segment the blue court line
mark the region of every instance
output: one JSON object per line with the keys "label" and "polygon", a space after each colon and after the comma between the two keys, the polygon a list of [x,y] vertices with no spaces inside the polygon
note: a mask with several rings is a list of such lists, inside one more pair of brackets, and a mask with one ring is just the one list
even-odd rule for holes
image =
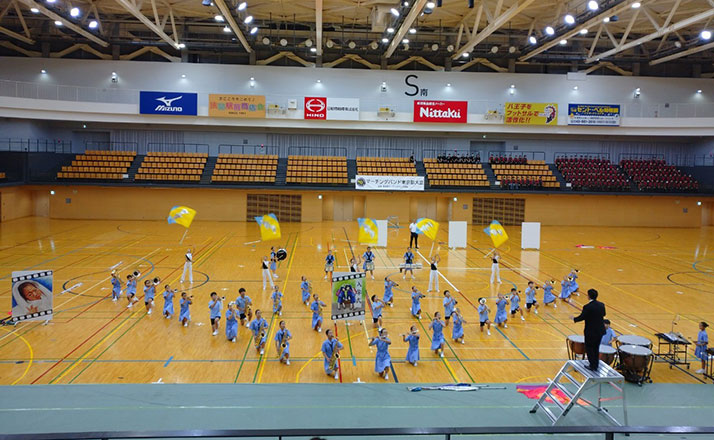
{"label": "blue court line", "polygon": [[526,354],[511,340],[507,337],[505,333],[502,332],[498,326],[495,326],[496,330],[515,348],[516,348],[521,355],[523,355],[526,360],[530,360]]}
{"label": "blue court line", "polygon": [[167,367],[172,360],[173,360],[173,356],[172,356],[165,362],[164,367]]}
{"label": "blue court line", "polygon": [[390,359],[390,368],[392,372],[395,383],[399,383],[395,370],[391,361]]}

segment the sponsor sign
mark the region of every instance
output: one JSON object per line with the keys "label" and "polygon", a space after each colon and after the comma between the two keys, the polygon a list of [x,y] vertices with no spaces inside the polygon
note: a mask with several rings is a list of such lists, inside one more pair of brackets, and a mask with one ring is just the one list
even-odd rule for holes
{"label": "sponsor sign", "polygon": [[304,99],[304,119],[321,120],[359,120],[359,98],[306,97]]}
{"label": "sponsor sign", "polygon": [[620,105],[588,104],[568,104],[568,125],[610,126],[620,126]]}
{"label": "sponsor sign", "polygon": [[191,116],[196,116],[198,104],[198,93],[192,93],[165,92],[149,91],[140,91],[140,114],[186,115]]}
{"label": "sponsor sign", "polygon": [[468,101],[442,101],[420,100],[414,100],[413,119],[414,122],[447,123],[467,123]]}
{"label": "sponsor sign", "polygon": [[359,190],[383,190],[424,191],[424,176],[371,176],[357,175],[355,179],[355,188]]}
{"label": "sponsor sign", "polygon": [[265,96],[257,95],[237,95],[215,94],[209,94],[209,117],[216,117],[241,118],[265,118],[266,114],[266,107]]}
{"label": "sponsor sign", "polygon": [[507,102],[505,106],[504,123],[510,125],[557,125],[558,115],[558,108],[557,103],[535,103]]}
{"label": "sponsor sign", "polygon": [[304,119],[319,120],[323,120],[327,119],[327,98],[323,97],[304,97]]}

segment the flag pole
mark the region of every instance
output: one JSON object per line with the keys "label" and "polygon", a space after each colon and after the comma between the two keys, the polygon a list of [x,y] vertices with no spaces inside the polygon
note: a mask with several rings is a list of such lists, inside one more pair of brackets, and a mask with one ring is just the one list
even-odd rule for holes
{"label": "flag pole", "polygon": [[179,244],[183,244],[183,242],[188,231],[188,228],[186,228],[184,233],[179,243]]}

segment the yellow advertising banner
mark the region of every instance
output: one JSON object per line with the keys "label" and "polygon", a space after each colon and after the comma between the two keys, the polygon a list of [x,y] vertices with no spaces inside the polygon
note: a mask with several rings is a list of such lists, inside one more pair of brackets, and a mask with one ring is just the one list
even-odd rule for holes
{"label": "yellow advertising banner", "polygon": [[209,94],[209,117],[216,117],[241,118],[266,118],[266,103],[265,96],[255,95],[237,95],[215,94]]}
{"label": "yellow advertising banner", "polygon": [[531,103],[507,102],[505,106],[504,123],[512,125],[557,125],[558,117],[558,108],[557,103]]}

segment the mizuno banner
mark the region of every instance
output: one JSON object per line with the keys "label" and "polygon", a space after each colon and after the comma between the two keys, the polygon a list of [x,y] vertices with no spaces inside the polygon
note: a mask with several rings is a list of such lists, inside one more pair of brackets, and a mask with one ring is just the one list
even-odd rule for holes
{"label": "mizuno banner", "polygon": [[165,115],[177,115],[196,116],[198,105],[198,93],[192,93],[165,92],[149,91],[140,91],[140,114]]}

